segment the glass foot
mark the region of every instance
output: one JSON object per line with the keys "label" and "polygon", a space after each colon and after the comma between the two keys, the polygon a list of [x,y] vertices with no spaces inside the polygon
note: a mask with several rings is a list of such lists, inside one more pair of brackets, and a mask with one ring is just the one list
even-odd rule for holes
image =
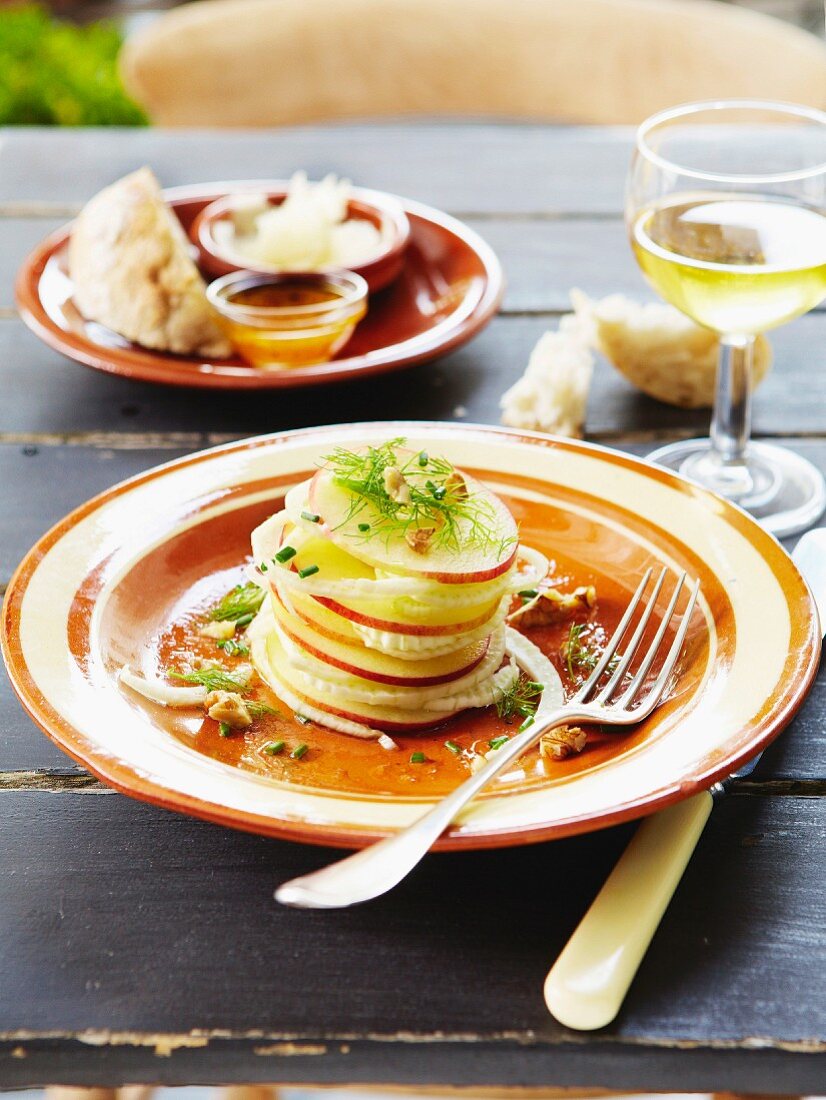
{"label": "glass foot", "polygon": [[708,439],[695,439],[676,443],[660,448],[649,455],[649,460],[679,472],[751,512],[763,527],[779,538],[797,534],[811,527],[826,509],[826,482],[818,469],[805,459],[787,449],[760,442],[750,442],[744,463],[722,463],[712,450]]}

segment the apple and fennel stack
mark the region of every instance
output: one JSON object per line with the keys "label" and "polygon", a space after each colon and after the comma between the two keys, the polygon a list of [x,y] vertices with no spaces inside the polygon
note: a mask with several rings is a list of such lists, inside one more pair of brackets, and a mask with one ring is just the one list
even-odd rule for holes
{"label": "apple and fennel stack", "polygon": [[408,450],[400,439],[379,446],[335,451],[312,478],[289,491],[281,510],[253,532],[254,576],[269,594],[249,632],[252,660],[260,675],[296,713],[334,730],[359,737],[377,737],[429,728],[464,710],[496,704],[513,687],[523,672],[546,687],[547,704],[560,701],[559,679],[547,657],[505,622],[514,592],[534,587],[548,573],[548,561],[534,550],[520,546],[515,521],[504,503],[489,489],[442,458]]}

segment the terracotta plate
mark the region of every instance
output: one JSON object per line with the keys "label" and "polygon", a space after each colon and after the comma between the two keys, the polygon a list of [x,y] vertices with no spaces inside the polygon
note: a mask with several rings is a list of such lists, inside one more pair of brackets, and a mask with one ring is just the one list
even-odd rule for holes
{"label": "terracotta plate", "polygon": [[[98,370],[157,383],[206,388],[253,389],[294,388],[393,370],[440,355],[465,343],[491,319],[501,300],[504,285],[500,264],[490,247],[466,225],[430,207],[399,199],[411,224],[411,236],[401,274],[392,285],[372,297],[368,314],[337,359],[325,364],[287,370],[267,371],[244,364],[240,359],[208,362],[143,349],[102,326],[85,320],[76,309],[65,264],[69,225],[49,236],[32,252],[19,270],[16,286],[17,305],[25,322],[47,344],[70,358]],[[224,183],[168,189],[163,193],[187,231],[196,215],[209,203],[232,189],[274,190],[285,185],[277,180],[239,183]],[[368,201],[373,191],[358,192]]]}
{"label": "terracotta plate", "polygon": [[814,676],[820,648],[816,612],[807,586],[782,548],[744,513],[690,483],[642,461],[590,445],[495,429],[414,424],[370,424],[316,429],[244,441],[170,463],[115,487],[67,516],[30,551],[9,586],[4,607],[3,650],[13,683],[26,709],[50,737],[107,783],[140,799],[243,829],[324,844],[357,847],[416,818],[426,800],[411,783],[403,795],[366,792],[349,765],[356,751],[384,753],[377,745],[326,733],[328,758],[342,763],[333,782],[313,770],[292,769],[290,780],[229,764],[195,749],[204,717],[155,708],[118,687],[115,671],[125,662],[151,673],[160,664],[159,647],[171,624],[227,588],[247,559],[250,528],[279,507],[285,489],[306,475],[332,447],[407,435],[412,446],[441,454],[489,481],[521,521],[523,540],[544,550],[574,582],[595,579],[601,600],[625,602],[646,565],[660,562],[702,578],[703,600],[695,614],[680,674],[668,703],[632,732],[562,763],[541,779],[501,786],[472,805],[442,842],[444,847],[467,848],[514,844],[580,832],[638,816],[687,796],[734,770],[776,735],[800,705]]}

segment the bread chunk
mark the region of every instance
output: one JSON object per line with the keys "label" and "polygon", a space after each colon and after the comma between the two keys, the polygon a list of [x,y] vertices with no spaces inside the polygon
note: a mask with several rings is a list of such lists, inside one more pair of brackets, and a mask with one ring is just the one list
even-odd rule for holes
{"label": "bread chunk", "polygon": [[74,223],[68,249],[69,274],[74,284],[74,300],[83,317],[104,325],[133,342],[147,348],[180,354],[224,358],[232,354],[232,347],[224,335],[206,298],[204,281],[190,255],[188,242],[179,222],[163,200],[159,184],[150,169],[142,168],[101,191],[88,202]]}

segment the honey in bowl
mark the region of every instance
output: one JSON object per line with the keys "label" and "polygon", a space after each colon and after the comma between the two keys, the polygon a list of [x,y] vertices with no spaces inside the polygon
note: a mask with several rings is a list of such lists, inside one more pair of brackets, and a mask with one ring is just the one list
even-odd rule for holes
{"label": "honey in bowl", "polygon": [[241,356],[254,366],[273,368],[301,367],[328,361],[345,345],[367,308],[367,283],[356,273],[256,274],[241,271],[228,274],[208,287],[208,297],[218,314],[226,333]]}

